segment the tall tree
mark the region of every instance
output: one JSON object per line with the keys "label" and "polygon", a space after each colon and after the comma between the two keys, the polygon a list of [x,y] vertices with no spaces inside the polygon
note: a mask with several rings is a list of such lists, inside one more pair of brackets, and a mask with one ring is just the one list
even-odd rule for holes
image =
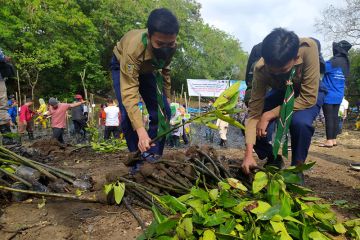
{"label": "tall tree", "polygon": [[337,7],[333,5],[330,5],[322,11],[321,19],[317,19],[316,26],[318,31],[326,35],[331,39],[336,39],[340,40],[346,38],[351,41],[353,45],[360,45],[360,0],[346,0],[346,5],[343,7]]}

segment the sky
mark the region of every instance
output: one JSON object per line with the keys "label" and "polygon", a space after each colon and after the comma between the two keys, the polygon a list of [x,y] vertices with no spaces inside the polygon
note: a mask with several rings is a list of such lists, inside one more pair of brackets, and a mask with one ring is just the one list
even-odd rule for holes
{"label": "sky", "polygon": [[331,47],[332,39],[327,39],[322,35],[316,32],[315,23],[321,16],[321,12],[331,4],[335,6],[341,6],[345,5],[344,0],[196,0],[202,5],[201,14],[205,22],[222,30],[234,36],[240,41],[243,48],[246,52],[250,53],[252,46],[262,41],[271,30],[277,27],[283,27],[294,32],[300,37],[315,37],[321,42],[325,59],[331,55]]}

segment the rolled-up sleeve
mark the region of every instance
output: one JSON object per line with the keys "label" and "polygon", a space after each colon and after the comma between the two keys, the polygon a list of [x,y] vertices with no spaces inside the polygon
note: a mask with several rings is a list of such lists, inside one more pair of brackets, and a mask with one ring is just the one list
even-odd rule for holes
{"label": "rolled-up sleeve", "polygon": [[294,111],[299,110],[310,108],[316,104],[320,80],[320,68],[318,50],[315,42],[306,48],[303,58],[303,78],[301,83],[301,87],[299,95],[295,100],[294,107]]}
{"label": "rolled-up sleeve", "polygon": [[139,98],[139,69],[140,63],[129,55],[123,54],[120,61],[120,87],[122,102],[128,114],[130,120],[132,124],[132,126],[135,130],[143,126],[141,112],[138,106]]}
{"label": "rolled-up sleeve", "polygon": [[267,87],[265,80],[263,76],[259,71],[255,69],[254,76],[254,78],[252,84],[251,98],[249,104],[248,117],[246,120],[245,136],[246,144],[255,144],[256,140],[256,126],[261,116],[263,109],[264,105],[264,101]]}

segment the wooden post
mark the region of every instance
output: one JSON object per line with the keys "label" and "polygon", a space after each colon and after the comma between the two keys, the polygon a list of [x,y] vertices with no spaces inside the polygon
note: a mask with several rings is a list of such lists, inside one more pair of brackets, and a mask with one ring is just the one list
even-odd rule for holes
{"label": "wooden post", "polygon": [[201,112],[201,95],[199,94],[198,102],[199,106],[199,116]]}
{"label": "wooden post", "polygon": [[183,89],[184,85],[182,84],[180,96],[179,103],[180,101],[180,105],[182,103],[183,91]]}
{"label": "wooden post", "polygon": [[17,69],[17,76],[18,90],[19,98],[19,102],[18,103],[20,107],[22,102],[21,99],[21,95],[20,86],[19,73]]}
{"label": "wooden post", "polygon": [[184,92],[184,97],[185,103],[186,113],[188,113],[188,104],[186,94],[186,92]]}
{"label": "wooden post", "polygon": [[[89,105],[91,106],[88,108],[91,109],[91,122],[95,121],[94,120],[94,115],[95,115],[93,106],[94,100],[94,94],[91,93],[90,96],[90,101]],[[89,109],[89,114],[90,114],[90,110]]]}
{"label": "wooden post", "polygon": [[80,73],[80,75],[81,79],[84,90],[84,95],[86,96],[84,96],[86,101],[88,100],[87,89],[86,90],[85,79],[86,73],[86,69],[85,67],[82,73]]}

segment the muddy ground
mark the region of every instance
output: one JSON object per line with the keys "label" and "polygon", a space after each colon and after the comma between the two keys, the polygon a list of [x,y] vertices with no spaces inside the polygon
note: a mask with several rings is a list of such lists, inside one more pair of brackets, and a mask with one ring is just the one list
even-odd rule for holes
{"label": "muddy ground", "polygon": [[[54,240],[61,239],[102,239],[107,240],[128,239],[135,239],[142,231],[136,221],[126,209],[121,207],[89,203],[83,203],[61,200],[47,199],[45,206],[40,208],[38,204],[42,202],[42,199],[32,198],[21,203],[1,202],[0,219],[0,239],[20,239],[24,240],[43,239],[50,239]],[[334,204],[334,208],[341,218],[360,217],[360,173],[349,169],[349,163],[360,162],[360,132],[345,130],[338,140],[338,146],[333,148],[321,148],[317,146],[323,139],[323,128],[318,128],[313,141],[307,161],[316,161],[315,167],[306,173],[305,185],[314,190],[315,194]],[[122,167],[122,163],[126,157],[126,152],[111,154],[96,153],[87,147],[73,152],[72,149],[55,149],[51,150],[41,145],[37,147],[45,152],[49,152],[53,156],[47,160],[49,164],[79,173],[86,173],[94,179],[96,187],[100,187],[104,183],[106,174]],[[243,152],[240,142],[244,140],[236,141],[236,136],[242,135],[236,130],[230,130],[230,137],[229,148],[218,150],[220,154],[224,155],[228,158],[241,160]],[[150,212],[139,208],[135,208],[145,222],[150,223],[152,217]],[[203,131],[199,131],[194,141],[199,144],[205,144]],[[171,156],[177,155],[177,151],[185,152],[185,149],[176,150],[172,149],[166,149],[166,155]],[[260,166],[263,163],[259,161]]]}

